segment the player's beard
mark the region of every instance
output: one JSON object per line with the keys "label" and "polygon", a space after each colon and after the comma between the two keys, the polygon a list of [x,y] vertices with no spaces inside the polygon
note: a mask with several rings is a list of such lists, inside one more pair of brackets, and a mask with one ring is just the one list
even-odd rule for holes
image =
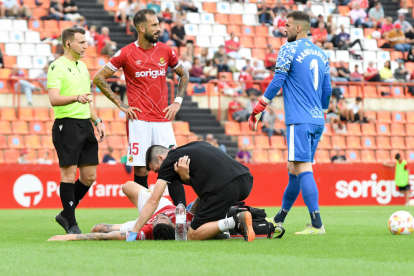
{"label": "player's beard", "polygon": [[297,35],[298,34],[294,35],[290,35],[290,37],[288,34],[287,40],[289,43],[295,41],[296,41]]}
{"label": "player's beard", "polygon": [[[151,43],[155,43],[158,42],[159,33],[153,34],[153,35],[147,32],[145,32],[144,37],[147,40]],[[155,35],[158,35],[156,39],[155,36]]]}

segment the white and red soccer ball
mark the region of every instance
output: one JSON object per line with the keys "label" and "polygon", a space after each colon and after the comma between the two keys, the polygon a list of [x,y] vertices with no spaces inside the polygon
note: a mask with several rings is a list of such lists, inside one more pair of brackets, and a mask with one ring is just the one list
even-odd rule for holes
{"label": "white and red soccer ball", "polygon": [[395,235],[407,235],[412,233],[414,229],[414,220],[413,216],[409,213],[405,211],[398,211],[394,213],[393,213],[389,219],[388,224],[390,232]]}

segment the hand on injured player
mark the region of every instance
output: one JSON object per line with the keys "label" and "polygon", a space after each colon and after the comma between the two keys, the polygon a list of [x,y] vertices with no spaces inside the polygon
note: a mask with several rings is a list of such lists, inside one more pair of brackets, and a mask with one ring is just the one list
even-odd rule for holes
{"label": "hand on injured player", "polygon": [[179,175],[183,181],[190,179],[189,172],[190,159],[189,156],[183,156],[174,164],[174,168],[175,170]]}
{"label": "hand on injured player", "polygon": [[248,120],[248,125],[250,130],[254,132],[258,131],[257,130],[258,123],[261,117],[262,113],[266,108],[266,107],[269,103],[271,101],[263,96],[256,105],[251,115]]}

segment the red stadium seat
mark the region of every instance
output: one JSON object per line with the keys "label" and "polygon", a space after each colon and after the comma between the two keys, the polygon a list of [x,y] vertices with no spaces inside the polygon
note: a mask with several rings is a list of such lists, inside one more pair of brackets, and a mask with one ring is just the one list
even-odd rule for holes
{"label": "red stadium seat", "polygon": [[245,48],[254,48],[253,40],[252,37],[248,37],[244,36],[245,37],[240,37],[239,41],[241,46]]}
{"label": "red stadium seat", "polygon": [[173,124],[174,133],[178,135],[184,135],[189,136],[187,135],[192,135],[195,133],[190,132],[189,126],[188,122],[185,122],[175,121]]}
{"label": "red stadium seat", "polygon": [[254,139],[255,143],[255,147],[258,149],[271,149],[270,143],[269,141],[269,137],[267,136],[256,136]]}
{"label": "red stadium seat", "polygon": [[187,136],[178,135],[174,138],[176,138],[177,146],[179,147],[184,145],[188,143],[188,141]]}
{"label": "red stadium seat", "polygon": [[1,164],[5,163],[4,159],[4,155],[2,150],[0,150],[0,164]]}
{"label": "red stadium seat", "polygon": [[255,37],[255,31],[253,26],[242,26],[241,28],[242,34],[240,35],[244,36],[248,36]]}
{"label": "red stadium seat", "polygon": [[391,134],[395,136],[395,135],[400,136],[404,136],[406,135],[405,131],[405,127],[404,124],[397,124],[393,123],[392,125],[391,123]]}
{"label": "red stadium seat", "polygon": [[268,158],[271,163],[283,163],[287,161],[284,159],[282,150],[268,150]]}
{"label": "red stadium seat", "polygon": [[226,135],[239,135],[241,134],[240,129],[240,124],[237,122],[226,122],[225,125],[225,131]]}
{"label": "red stadium seat", "polygon": [[0,149],[7,149],[8,147],[7,141],[7,137],[4,135],[0,135]]}
{"label": "red stadium seat", "polygon": [[17,163],[18,159],[20,156],[20,151],[15,149],[4,150],[4,159],[5,163],[11,164],[16,163]]}
{"label": "red stadium seat", "polygon": [[58,21],[54,20],[45,20],[44,23],[44,29],[48,31],[55,32],[59,32],[59,28]]}
{"label": "red stadium seat", "polygon": [[99,118],[100,118],[105,122],[109,122],[114,121],[114,109],[110,108],[101,108],[99,109],[98,110],[98,114],[97,114]]}
{"label": "red stadium seat", "polygon": [[31,121],[35,120],[34,116],[33,109],[29,107],[30,108],[20,108],[18,112],[18,116],[19,120],[26,121]]}
{"label": "red stadium seat", "polygon": [[[229,18],[227,14],[223,14],[217,13],[215,15],[215,19],[216,23],[224,25],[228,25],[230,22],[229,23]],[[214,4],[215,6],[215,3],[210,3],[206,2],[208,3],[202,3],[205,4]],[[207,11],[204,9],[203,7],[204,11]]]}
{"label": "red stadium seat", "polygon": [[268,44],[269,44],[273,45],[271,46],[277,49],[280,49],[282,45],[281,39],[277,37],[268,37]]}
{"label": "red stadium seat", "polygon": [[348,123],[347,125],[347,129],[348,135],[359,136],[361,136],[362,135],[361,130],[361,125],[357,123]]}
{"label": "red stadium seat", "polygon": [[[391,91],[391,95],[396,98],[406,97],[405,96],[403,87],[399,86],[392,86]],[[396,52],[398,51],[393,51]],[[399,53],[401,53],[400,51]]]}
{"label": "red stadium seat", "polygon": [[287,147],[286,143],[285,142],[285,138],[281,136],[272,136],[271,139],[271,144],[272,148],[277,149],[286,149]]}
{"label": "red stadium seat", "polygon": [[36,108],[34,109],[33,110],[34,120],[39,121],[49,121],[51,119],[49,115],[49,109],[47,108]]}
{"label": "red stadium seat", "polygon": [[377,121],[381,123],[389,123],[393,122],[391,120],[391,113],[388,111],[378,111],[377,114]]}
{"label": "red stadium seat", "polygon": [[391,137],[391,145],[393,149],[405,149],[405,142],[403,137]]}
{"label": "red stadium seat", "polygon": [[407,149],[414,149],[414,137],[405,137],[405,144]]}
{"label": "red stadium seat", "polygon": [[331,149],[332,147],[331,142],[331,138],[326,136],[325,138],[325,136],[319,141],[318,148],[321,149]]}
{"label": "red stadium seat", "polygon": [[[405,155],[407,162],[414,162],[414,150],[407,150],[406,152],[405,150]],[[392,156],[390,157],[394,158],[394,156]]]}
{"label": "red stadium seat", "polygon": [[[240,25],[244,25],[242,18],[242,15],[238,14],[229,14],[229,23],[231,24]],[[235,32],[235,35],[238,36],[241,34],[240,29],[240,27],[238,26],[236,27],[239,27],[238,31],[238,35],[231,27],[229,31],[230,24],[229,26],[228,24],[227,28],[227,32],[229,35],[231,31]]]}
{"label": "red stadium seat", "polygon": [[347,150],[346,153],[346,159],[352,162],[358,163],[361,162],[360,152],[357,150]]}
{"label": "red stadium seat", "polygon": [[365,86],[363,90],[364,97],[367,98],[376,98],[378,97],[377,90],[375,86]]}
{"label": "red stadium seat", "polygon": [[[332,136],[331,140],[332,142],[332,147],[346,148],[345,137],[341,136],[339,136],[335,135],[337,136]],[[318,147],[319,149],[319,146]]]}
{"label": "red stadium seat", "polygon": [[254,47],[257,48],[266,49],[267,47],[267,39],[264,37],[254,37],[253,43],[254,41]]}
{"label": "red stadium seat", "polygon": [[391,160],[390,155],[390,151],[386,150],[378,150],[375,152],[376,160],[376,161],[381,163],[386,162],[390,162]]}
{"label": "red stadium seat", "polygon": [[41,20],[29,20],[28,24],[29,22],[28,28],[33,31],[37,31],[39,32],[43,31],[43,21]]}
{"label": "red stadium seat", "polygon": [[364,150],[362,151],[361,152],[361,161],[364,163],[375,163],[376,161],[375,156],[375,152],[372,150]]}
{"label": "red stadium seat", "polygon": [[255,147],[253,141],[253,137],[251,136],[239,136],[238,139],[238,144],[239,148],[242,148],[243,145],[246,145],[248,150],[254,149]]}
{"label": "red stadium seat", "polygon": [[15,108],[1,108],[0,111],[1,116],[1,120],[6,121],[15,121],[17,119],[16,116],[16,112]]}
{"label": "red stadium seat", "polygon": [[107,139],[108,145],[114,148],[114,149],[123,150],[127,149],[127,141],[126,136],[108,136]]}
{"label": "red stadium seat", "polygon": [[392,122],[395,123],[404,123],[406,122],[405,117],[405,113],[400,111],[395,111],[393,112],[392,113]]}
{"label": "red stadium seat", "polygon": [[41,149],[42,147],[40,141],[40,136],[38,135],[27,135],[23,137],[25,138],[24,139],[25,143],[27,149]]}
{"label": "red stadium seat", "polygon": [[374,137],[372,136],[363,136],[362,138],[361,136],[361,140],[362,148],[365,149],[376,149],[376,142]]}
{"label": "red stadium seat", "polygon": [[325,124],[324,128],[323,135],[330,136],[332,136],[333,135],[331,127],[329,124]]}
{"label": "red stadium seat", "polygon": [[[126,133],[126,127],[124,122],[111,122],[110,125],[110,131],[111,135],[122,135]],[[110,124],[105,124],[108,125]]]}
{"label": "red stadium seat", "polygon": [[25,121],[14,121],[10,124],[12,124],[12,130],[14,134],[28,134],[29,132],[28,127],[28,123]]}
{"label": "red stadium seat", "polygon": [[45,122],[45,134],[52,134],[52,130],[54,122],[52,121],[47,121],[49,122]]}
{"label": "red stadium seat", "polygon": [[269,161],[268,157],[267,150],[254,150],[253,153],[253,161],[256,163],[268,163]]}
{"label": "red stadium seat", "polygon": [[104,3],[104,9],[107,11],[111,11],[116,12],[118,9],[118,1],[116,0],[105,0]]}
{"label": "red stadium seat", "polygon": [[365,124],[362,124],[362,134],[365,135],[376,135],[376,131],[375,126],[374,124],[363,123]]}
{"label": "red stadium seat", "polygon": [[36,135],[42,134],[46,134],[45,126],[44,122],[30,122],[29,125],[29,133],[32,134],[38,134]]}
{"label": "red stadium seat", "polygon": [[[231,34],[229,33],[233,32],[237,37],[241,36],[241,33],[240,26],[232,25],[227,25],[227,33]],[[231,15],[233,14],[229,15],[230,19],[229,19],[232,24],[238,24],[230,18],[233,16],[240,16],[241,19],[241,15]]]}
{"label": "red stadium seat", "polygon": [[391,146],[390,138],[388,137],[379,136],[377,137],[376,138],[377,147],[380,149],[389,149],[393,148]]}
{"label": "red stadium seat", "polygon": [[390,125],[388,124],[376,124],[376,130],[378,135],[389,136],[391,135],[390,129]]}
{"label": "red stadium seat", "polygon": [[347,144],[347,148],[350,149],[361,149],[361,141],[360,137],[350,136],[346,138]]}
{"label": "red stadium seat", "polygon": [[7,138],[7,143],[9,148],[16,149],[21,149],[25,148],[23,136],[17,135],[9,135]]}
{"label": "red stadium seat", "polygon": [[[217,10],[216,3],[212,2],[204,2],[203,5],[203,11],[207,13],[215,13],[216,15],[215,14],[216,18],[215,16],[216,22],[217,22],[217,15],[222,15],[224,14],[217,13]],[[218,22],[219,24],[223,24],[225,23],[220,23]]]}
{"label": "red stadium seat", "polygon": [[50,149],[52,150],[54,149],[54,145],[52,140],[52,136],[48,135],[43,135],[45,136],[41,136],[41,142],[42,148],[46,149]]}
{"label": "red stadium seat", "polygon": [[[266,56],[266,54],[264,49],[252,49],[252,57],[260,60],[265,60]],[[255,44],[257,39],[257,37],[255,40]]]}
{"label": "red stadium seat", "polygon": [[1,135],[8,134],[12,134],[12,131],[10,122],[6,121],[0,121],[0,133]]}
{"label": "red stadium seat", "polygon": [[248,122],[242,122],[240,123],[241,133],[244,135],[262,135],[261,129],[261,125],[259,122],[258,128],[256,132],[252,132],[249,128],[248,126]]}
{"label": "red stadium seat", "polygon": [[317,163],[331,163],[331,160],[330,155],[328,150],[317,150],[315,154],[315,159]]}

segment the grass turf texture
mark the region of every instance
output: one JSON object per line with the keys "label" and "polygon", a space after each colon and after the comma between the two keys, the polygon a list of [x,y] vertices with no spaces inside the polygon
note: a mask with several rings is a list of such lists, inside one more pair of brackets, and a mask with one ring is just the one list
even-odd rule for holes
{"label": "grass turf texture", "polygon": [[[323,236],[295,236],[294,232],[302,230],[306,222],[310,220],[306,208],[300,207],[293,208],[286,219],[285,226],[287,232],[282,239],[262,239],[249,243],[239,240],[190,242],[163,242],[147,241],[127,243],[122,241],[45,242],[55,234],[64,234],[63,229],[53,221],[58,210],[1,210],[0,261],[0,275],[166,275],[318,275],[396,275],[411,274],[414,269],[412,258],[414,235],[394,236],[389,232],[387,223],[389,216],[395,211],[404,210],[414,213],[414,207],[388,206],[386,207],[325,207],[320,210],[327,234]],[[132,220],[137,213],[135,209],[78,209],[77,216],[80,227],[86,234],[96,223],[122,223],[128,220]],[[274,215],[279,208],[266,208],[268,215]]]}

